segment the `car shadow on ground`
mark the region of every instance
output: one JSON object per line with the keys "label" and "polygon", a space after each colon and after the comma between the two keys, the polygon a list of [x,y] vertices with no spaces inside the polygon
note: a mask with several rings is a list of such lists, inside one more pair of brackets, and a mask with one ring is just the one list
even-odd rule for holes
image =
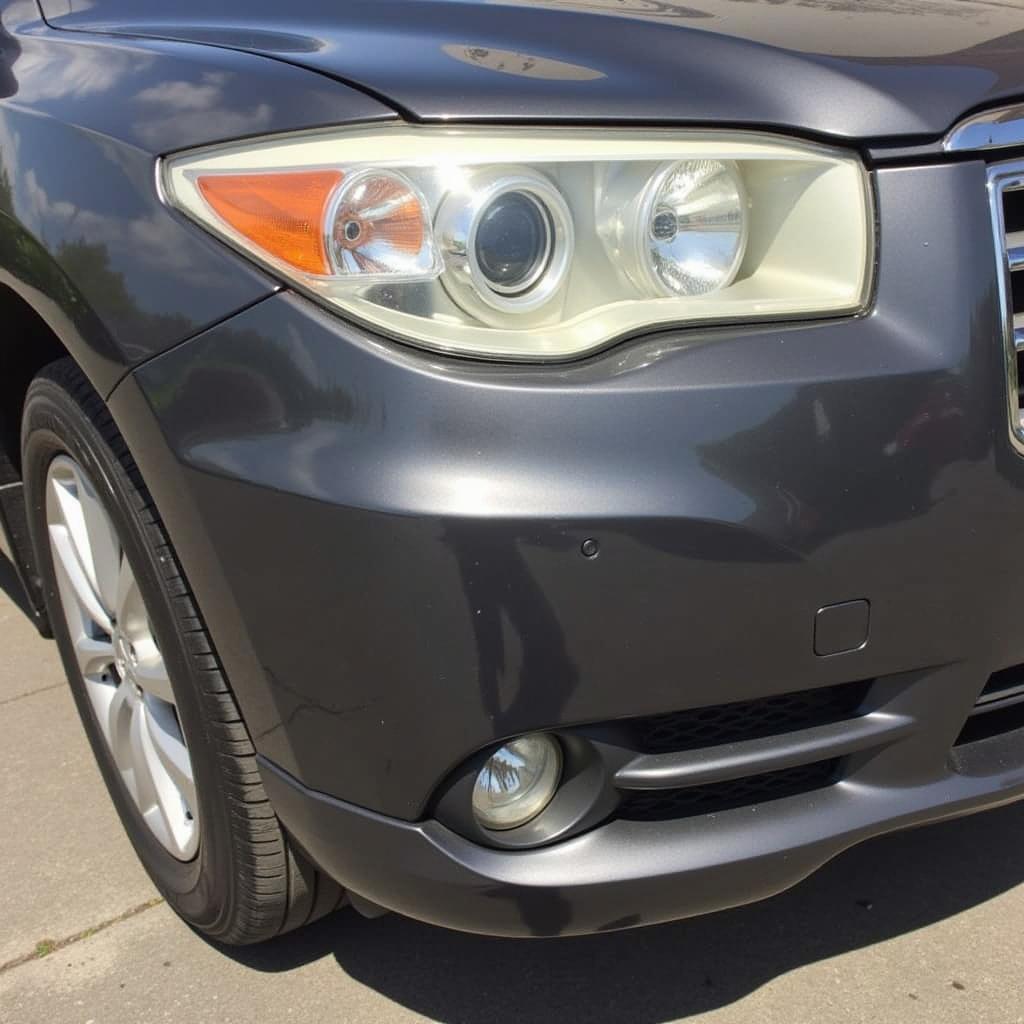
{"label": "car shadow on ground", "polygon": [[[800,967],[890,939],[962,913],[1024,882],[1024,805],[1017,805],[872,841],[842,855],[796,888],[758,904],[674,924],[581,938],[534,940],[510,940],[475,937],[435,928],[395,916],[363,921],[349,908],[305,930],[260,947],[227,952],[257,971],[288,971],[331,955],[344,973],[413,1011],[436,1021],[484,1024],[584,1020],[591,1024],[657,1024],[728,1006],[772,979]],[[916,999],[909,981],[906,993],[893,993],[894,998]],[[950,983],[959,982],[950,966]]]}

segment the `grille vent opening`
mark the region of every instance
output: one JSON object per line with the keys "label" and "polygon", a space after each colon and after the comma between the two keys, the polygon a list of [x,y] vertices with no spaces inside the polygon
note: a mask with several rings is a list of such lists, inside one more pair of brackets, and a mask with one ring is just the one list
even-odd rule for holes
{"label": "grille vent opening", "polygon": [[836,723],[856,716],[865,700],[872,680],[841,684],[747,701],[716,705],[642,718],[626,724],[633,734],[633,745],[638,752],[651,754],[687,751],[747,740],[760,739],[818,726]]}
{"label": "grille vent opening", "polygon": [[954,745],[961,746],[1024,728],[1024,663],[992,673],[978,699],[972,712]]}
{"label": "grille vent opening", "polygon": [[1024,703],[1016,703],[1006,707],[998,707],[985,714],[973,714],[968,720],[953,746],[961,746],[992,738],[1013,731],[1024,728]]}
{"label": "grille vent opening", "polygon": [[[754,740],[764,740],[815,727],[847,721],[861,715],[873,680],[864,680],[744,701],[709,706],[630,720],[620,724],[630,734],[630,747],[642,754],[653,755],[709,749],[726,744]],[[624,789],[615,817],[632,821],[662,821],[715,813],[815,791],[833,784],[839,777],[841,759],[834,758],[702,785],[652,790]]]}
{"label": "grille vent opening", "polygon": [[634,821],[661,821],[719,812],[740,807],[759,804],[786,797],[805,794],[830,785],[838,778],[840,759],[832,759],[811,764],[709,785],[670,790],[630,791],[615,813],[618,818]]}
{"label": "grille vent opening", "polygon": [[978,704],[981,705],[1020,694],[1024,689],[1024,664],[1019,664],[993,673],[989,678],[979,698]]}
{"label": "grille vent opening", "polygon": [[1004,218],[1005,229],[1007,233],[1013,233],[1024,230],[1024,189],[1007,190],[1003,196]]}

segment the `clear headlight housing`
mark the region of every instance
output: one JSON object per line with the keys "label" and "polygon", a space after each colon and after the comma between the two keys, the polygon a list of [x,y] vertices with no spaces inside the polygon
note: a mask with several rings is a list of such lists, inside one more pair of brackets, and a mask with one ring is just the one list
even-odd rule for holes
{"label": "clear headlight housing", "polygon": [[461,129],[390,125],[321,131],[219,146],[166,158],[160,170],[163,189],[173,205],[298,289],[382,333],[435,350],[499,359],[562,359],[585,353],[642,330],[699,323],[838,316],[865,308],[874,256],[873,213],[868,178],[858,157],[842,151],[759,134],[581,129]]}

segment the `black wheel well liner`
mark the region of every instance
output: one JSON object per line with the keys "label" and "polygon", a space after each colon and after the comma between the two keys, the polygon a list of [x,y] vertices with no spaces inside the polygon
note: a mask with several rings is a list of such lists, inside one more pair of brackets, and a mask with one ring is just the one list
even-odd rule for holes
{"label": "black wheel well liner", "polygon": [[8,285],[0,283],[0,324],[4,325],[0,347],[0,535],[0,552],[8,551],[25,595],[12,595],[44,636],[50,635],[41,588],[35,566],[35,558],[28,536],[21,482],[21,423],[26,395],[30,382],[43,367],[69,355],[65,346],[49,326],[24,298]]}
{"label": "black wheel well liner", "polygon": [[4,340],[0,347],[0,486],[17,482],[21,479],[20,435],[22,414],[26,392],[33,377],[45,366],[69,354],[63,343],[43,319],[21,295],[7,285],[0,283],[0,321],[4,326]]}

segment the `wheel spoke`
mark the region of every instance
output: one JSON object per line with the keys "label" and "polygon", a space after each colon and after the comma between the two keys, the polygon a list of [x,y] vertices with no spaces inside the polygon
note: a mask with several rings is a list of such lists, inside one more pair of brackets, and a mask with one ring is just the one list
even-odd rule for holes
{"label": "wheel spoke", "polygon": [[128,559],[122,554],[118,569],[118,575],[115,593],[115,617],[118,622],[124,622],[129,601],[136,587],[136,581]]}
{"label": "wheel spoke", "polygon": [[112,643],[105,639],[96,639],[80,633],[78,637],[73,639],[75,652],[82,675],[87,679],[101,674],[108,670],[114,661],[114,652]]}
{"label": "wheel spoke", "polygon": [[133,677],[140,687],[147,693],[169,704],[175,704],[175,699],[170,680],[162,657],[150,640],[146,645],[140,644],[136,647],[147,647],[151,649],[141,651],[139,660],[133,670]]}
{"label": "wheel spoke", "polygon": [[129,735],[132,716],[131,700],[132,696],[131,683],[124,681],[117,687],[107,711],[106,722],[102,722],[115,762],[122,773],[132,771],[132,752]]}
{"label": "wheel spoke", "polygon": [[147,702],[145,718],[149,741],[160,766],[194,815],[197,807],[195,785],[192,767],[176,716],[170,706]]}
{"label": "wheel spoke", "polygon": [[117,695],[118,687],[112,675],[107,682],[94,679],[86,679],[86,688],[88,696],[101,731],[110,746],[110,740],[109,729],[111,705]]}
{"label": "wheel spoke", "polygon": [[182,853],[182,845],[177,834],[175,825],[170,816],[171,812],[159,794],[153,804],[143,815],[150,827],[166,846]]}
{"label": "wheel spoke", "polygon": [[92,572],[89,579],[95,587],[103,607],[108,613],[113,611],[121,554],[121,547],[110,519],[87,480],[81,478],[79,496],[86,537],[91,559]]}
{"label": "wheel spoke", "polygon": [[[120,554],[120,547],[113,525],[90,484],[70,459],[63,457],[56,460],[48,495],[48,520],[51,526],[64,526],[65,547],[61,554],[67,570],[87,608],[94,602],[100,609],[98,616],[91,607],[90,612],[99,624],[110,620]],[[73,571],[72,561],[77,565],[78,571]]]}
{"label": "wheel spoke", "polygon": [[173,709],[168,705],[157,702],[147,702],[139,705],[137,717],[140,723],[140,743],[145,754],[154,800],[152,807],[144,812],[144,816],[153,830],[182,857],[190,856],[194,851],[198,837],[195,822],[186,806],[195,807],[195,795],[189,759],[179,732]]}
{"label": "wheel spoke", "polygon": [[79,607],[102,631],[109,634],[112,630],[111,620],[89,580],[78,558],[66,526],[54,524],[49,529],[52,549],[56,557],[57,570],[67,582]]}
{"label": "wheel spoke", "polygon": [[136,799],[143,816],[148,817],[148,813],[155,803],[159,802],[156,784],[153,773],[153,759],[146,734],[146,712],[141,702],[136,702],[133,707],[128,732],[128,741],[131,759],[131,769],[135,783]]}

